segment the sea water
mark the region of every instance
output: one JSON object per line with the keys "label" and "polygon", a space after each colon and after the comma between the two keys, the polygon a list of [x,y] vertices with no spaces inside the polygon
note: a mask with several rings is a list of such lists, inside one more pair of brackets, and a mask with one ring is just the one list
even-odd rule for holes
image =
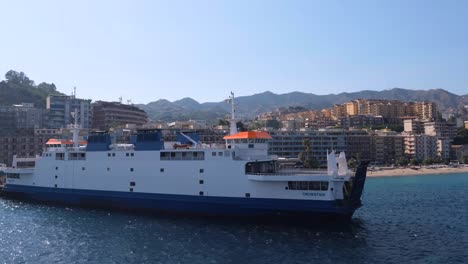
{"label": "sea water", "polygon": [[367,180],[363,197],[363,207],[356,212],[351,223],[315,226],[290,224],[270,224],[175,216],[145,215],[106,210],[97,210],[39,204],[4,199],[0,199],[0,263],[271,263],[468,263],[468,174],[453,174],[449,175],[435,175],[371,178]]}

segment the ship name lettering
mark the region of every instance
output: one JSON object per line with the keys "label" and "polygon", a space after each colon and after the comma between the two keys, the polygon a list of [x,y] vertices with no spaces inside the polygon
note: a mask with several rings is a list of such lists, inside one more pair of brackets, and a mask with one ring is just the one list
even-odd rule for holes
{"label": "ship name lettering", "polygon": [[306,196],[325,196],[325,193],[318,193],[314,192],[314,193],[307,192],[303,192],[303,195]]}

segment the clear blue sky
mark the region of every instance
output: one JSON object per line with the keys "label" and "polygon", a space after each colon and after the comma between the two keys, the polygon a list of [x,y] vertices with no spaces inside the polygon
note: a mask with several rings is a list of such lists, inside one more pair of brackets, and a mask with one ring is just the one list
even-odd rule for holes
{"label": "clear blue sky", "polygon": [[61,1],[5,1],[0,1],[0,80],[9,69],[21,70],[38,83],[42,81],[54,82],[62,92],[70,93],[76,85],[78,97],[105,100],[132,99],[134,103],[145,103],[164,98],[172,101],[186,97],[191,97],[201,102],[220,101],[226,98],[231,90],[240,96],[267,91],[282,93],[296,91],[324,94],[357,91],[365,89],[380,90],[398,87],[413,89],[443,88],[457,94],[468,94],[468,1],[457,0],[433,1],[416,0],[320,1],[261,1],[257,0],[207,1],[186,0],[182,1]]}

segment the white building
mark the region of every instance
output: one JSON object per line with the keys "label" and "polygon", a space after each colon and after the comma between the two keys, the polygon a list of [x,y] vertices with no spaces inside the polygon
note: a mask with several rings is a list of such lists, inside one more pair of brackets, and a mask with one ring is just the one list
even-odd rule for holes
{"label": "white building", "polygon": [[445,160],[449,159],[450,157],[451,140],[447,139],[438,139],[437,142],[437,156],[442,159]]}
{"label": "white building", "polygon": [[419,134],[412,134],[406,133],[404,141],[405,149],[405,154],[410,157],[420,161],[430,158],[435,159],[438,155],[438,145],[437,143],[438,139],[436,136],[432,136]]}

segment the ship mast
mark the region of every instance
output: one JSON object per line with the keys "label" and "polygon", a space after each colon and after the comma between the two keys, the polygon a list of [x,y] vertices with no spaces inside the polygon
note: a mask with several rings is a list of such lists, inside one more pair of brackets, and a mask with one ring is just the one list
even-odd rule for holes
{"label": "ship mast", "polygon": [[235,111],[234,98],[234,94],[235,93],[231,92],[230,100],[231,106],[231,111],[230,128],[230,135],[238,134],[237,133],[237,121],[235,118]]}
{"label": "ship mast", "polygon": [[75,110],[73,114],[74,120],[74,124],[72,125],[68,125],[69,129],[71,129],[73,137],[73,146],[76,147],[74,148],[79,147],[79,136],[80,126],[78,123],[78,110],[76,107]]}

